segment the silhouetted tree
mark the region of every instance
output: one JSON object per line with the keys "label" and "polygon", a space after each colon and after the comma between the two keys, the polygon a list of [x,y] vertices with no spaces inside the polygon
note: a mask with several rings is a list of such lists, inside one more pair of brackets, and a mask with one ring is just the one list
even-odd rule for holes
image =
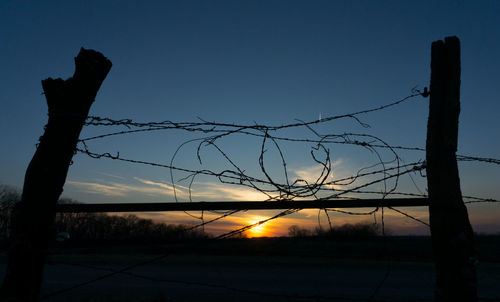
{"label": "silhouetted tree", "polygon": [[288,232],[289,236],[297,238],[298,237],[304,237],[309,236],[313,233],[309,230],[304,228],[300,228],[300,227],[296,225],[293,225],[288,228]]}
{"label": "silhouetted tree", "polygon": [[7,238],[8,236],[11,220],[12,210],[14,206],[20,199],[20,193],[15,189],[11,187],[4,185],[0,185],[0,237]]}
{"label": "silhouetted tree", "polygon": [[14,207],[10,231],[10,237],[7,268],[0,292],[0,301],[37,301],[39,295],[46,255],[47,246],[53,239],[53,226],[56,205],[61,195],[71,161],[75,152],[81,130],[84,124],[91,106],[101,85],[111,68],[111,62],[100,53],[82,48],[75,60],[75,71],[72,77],[65,80],[48,78],[42,81],[42,86],[48,107],[48,121],[41,136],[35,152],[26,170],[21,199]]}

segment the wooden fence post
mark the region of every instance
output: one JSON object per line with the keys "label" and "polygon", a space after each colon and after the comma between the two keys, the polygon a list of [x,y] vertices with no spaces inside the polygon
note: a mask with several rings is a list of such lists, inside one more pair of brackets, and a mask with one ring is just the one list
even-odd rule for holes
{"label": "wooden fence post", "polygon": [[82,48],[75,60],[75,71],[73,77],[66,80],[49,78],[42,81],[42,85],[48,106],[48,121],[36,151],[26,171],[21,201],[15,206],[12,217],[11,234],[8,256],[8,267],[0,293],[0,301],[37,301],[39,294],[45,259],[45,252],[50,242],[54,240],[53,224],[55,215],[56,204],[62,192],[70,163],[74,154],[80,133],[88,114],[90,108],[101,85],[111,68],[111,62],[100,53],[92,50],[87,50]]}
{"label": "wooden fence post", "polygon": [[467,209],[463,203],[458,168],[456,158],[458,127],[460,108],[460,43],[458,37],[448,37],[443,41],[436,41],[432,43],[431,54],[431,69],[430,100],[426,147],[427,175],[428,185],[430,222],[436,274],[435,301],[477,301],[477,285],[473,231],[469,221]]}

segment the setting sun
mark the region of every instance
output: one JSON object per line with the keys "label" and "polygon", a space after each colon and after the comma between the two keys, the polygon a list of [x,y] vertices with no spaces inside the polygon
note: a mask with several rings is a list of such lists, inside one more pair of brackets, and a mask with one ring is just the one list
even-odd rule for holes
{"label": "setting sun", "polygon": [[[268,235],[268,231],[266,227],[266,223],[264,223],[259,225],[255,226],[247,231],[248,238],[249,237],[261,237],[266,236]],[[266,218],[258,216],[254,216],[251,220],[249,220],[248,224],[254,224],[265,219],[267,219]]]}

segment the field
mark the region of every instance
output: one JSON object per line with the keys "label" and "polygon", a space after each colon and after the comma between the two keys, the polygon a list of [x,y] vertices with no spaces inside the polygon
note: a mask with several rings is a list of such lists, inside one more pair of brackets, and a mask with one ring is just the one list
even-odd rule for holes
{"label": "field", "polygon": [[[44,301],[170,301],[175,302],[206,301],[416,301],[432,301],[434,276],[429,239],[424,237],[393,237],[385,241],[381,237],[370,240],[336,242],[311,238],[275,238],[243,239],[180,243],[150,246],[130,246],[102,245],[98,247],[84,246],[61,246],[53,249],[47,266],[42,291],[44,295],[107,275],[128,266],[166,255],[160,260],[128,270],[48,298]],[[497,237],[483,237],[478,240],[478,252],[484,255],[478,268],[479,284],[480,297],[500,298],[500,290],[498,286],[500,279],[500,242]],[[1,258],[0,271],[5,271],[5,258]]]}

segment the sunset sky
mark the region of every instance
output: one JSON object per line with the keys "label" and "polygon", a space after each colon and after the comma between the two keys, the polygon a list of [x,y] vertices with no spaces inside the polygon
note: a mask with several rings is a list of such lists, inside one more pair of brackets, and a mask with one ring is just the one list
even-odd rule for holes
{"label": "sunset sky", "polygon": [[[114,63],[100,90],[89,115],[142,122],[171,120],[176,122],[209,121],[225,123],[278,125],[321,119],[389,104],[411,94],[414,87],[421,89],[429,85],[431,42],[455,35],[461,39],[462,63],[461,110],[458,154],[500,158],[499,92],[500,74],[500,1],[112,1],[54,1],[50,3],[6,0],[0,3],[0,84],[0,183],[21,189],[25,171],[47,119],[47,109],[40,81],[48,77],[70,77],[74,70],[73,59],[81,47],[99,50]],[[169,169],[130,164],[76,154],[62,195],[82,202],[174,202],[171,178]],[[394,146],[425,147],[428,99],[416,97],[400,105],[359,117],[370,129],[351,119],[313,125],[313,130],[323,134],[362,133],[376,136]],[[170,130],[132,134],[88,142],[89,149],[98,153],[109,152],[124,157],[169,165],[176,150],[184,142],[207,135]],[[491,164],[461,162],[459,166],[463,194],[500,200],[500,166]],[[262,138],[236,134],[218,140],[218,146],[247,174],[264,179],[258,163]],[[221,184],[216,178],[200,176],[192,184],[193,201],[236,200],[264,200],[266,196],[250,188]],[[377,155],[362,147],[328,144],[334,172],[328,180],[354,175],[361,168],[378,163]],[[315,180],[322,170],[311,156],[312,143],[281,142],[290,181],[297,179]],[[231,164],[211,145],[200,148],[202,164],[197,159],[197,142],[184,145],[177,154],[173,165],[187,169],[221,171],[231,168]],[[327,226],[327,217],[316,210],[305,211],[275,220],[249,232],[249,236],[286,235],[288,227],[295,224],[304,227]],[[476,232],[500,233],[500,204],[481,204],[468,207]],[[274,215],[278,211],[250,211],[229,217],[207,227],[207,231],[218,234]],[[427,234],[426,227],[386,209],[386,221],[393,234]],[[277,149],[268,141],[265,163],[271,176],[284,184],[283,169]],[[398,182],[398,192],[425,193],[426,179],[417,173]],[[194,224],[200,222],[184,213],[142,213],[146,217],[165,222]],[[380,220],[379,211],[377,216],[352,216],[331,212],[333,225]],[[179,201],[187,201],[189,180],[182,180],[187,174],[173,172]],[[273,133],[285,137],[315,137],[311,130],[300,128]],[[418,151],[403,151],[399,153],[405,164],[423,160],[426,154]],[[82,138],[127,128],[98,128],[88,126],[82,132]],[[427,220],[427,208],[403,209],[422,220]],[[384,187],[380,184],[369,188],[380,193]],[[380,150],[384,160],[391,158],[389,152]]]}

